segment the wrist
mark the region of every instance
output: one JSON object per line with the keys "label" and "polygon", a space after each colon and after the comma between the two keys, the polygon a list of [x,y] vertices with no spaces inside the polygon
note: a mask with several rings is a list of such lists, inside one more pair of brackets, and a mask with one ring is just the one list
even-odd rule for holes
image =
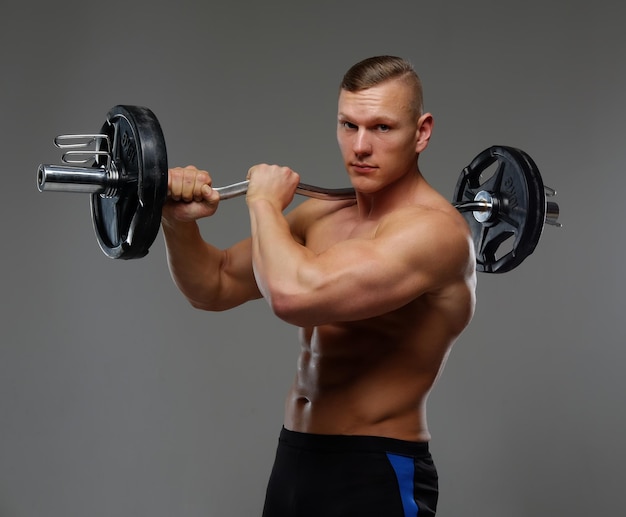
{"label": "wrist", "polygon": [[167,215],[164,213],[161,217],[161,225],[164,231],[181,232],[190,231],[194,231],[198,229],[197,221],[183,221],[173,215]]}
{"label": "wrist", "polygon": [[280,205],[274,199],[257,195],[249,195],[245,198],[249,209],[254,210],[259,210],[263,211],[268,209],[277,211],[282,213],[282,209]]}

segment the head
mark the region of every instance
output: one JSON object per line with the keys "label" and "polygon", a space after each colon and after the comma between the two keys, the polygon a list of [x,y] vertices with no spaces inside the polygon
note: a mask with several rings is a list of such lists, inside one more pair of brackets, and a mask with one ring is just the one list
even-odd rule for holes
{"label": "head", "polygon": [[419,78],[410,63],[400,58],[391,56],[378,56],[361,61],[349,69],[342,80],[339,97],[337,137],[346,167],[352,179],[368,177],[379,182],[392,180],[405,174],[418,172],[417,158],[428,144],[432,128],[432,115],[423,113],[422,86]]}
{"label": "head", "polygon": [[346,72],[341,83],[341,89],[350,92],[358,92],[378,85],[387,81],[394,80],[404,83],[410,90],[409,107],[418,119],[423,113],[423,97],[421,81],[411,64],[402,58],[393,56],[376,56],[364,60],[354,65]]}

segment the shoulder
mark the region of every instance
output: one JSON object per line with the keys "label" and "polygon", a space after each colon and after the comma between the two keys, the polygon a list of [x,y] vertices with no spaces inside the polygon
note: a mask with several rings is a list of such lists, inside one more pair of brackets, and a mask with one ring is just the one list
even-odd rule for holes
{"label": "shoulder", "polygon": [[475,266],[474,246],[469,226],[463,217],[453,206],[446,202],[431,206],[419,204],[407,206],[397,210],[382,220],[376,233],[376,239],[386,248],[419,266],[419,269],[435,278],[439,277],[443,280],[451,280],[455,278],[466,278],[474,274]]}
{"label": "shoulder", "polygon": [[446,236],[441,234],[449,234],[454,239],[463,239],[470,235],[470,229],[466,221],[451,204],[426,205],[422,204],[412,204],[395,210],[383,218],[379,227],[381,232],[412,232],[422,235],[432,236],[434,234],[440,237]]}
{"label": "shoulder", "polygon": [[344,209],[356,206],[356,200],[330,200],[308,199],[297,206],[286,215],[292,233],[297,240],[304,242],[308,231],[313,224],[321,224],[335,216],[340,214]]}
{"label": "shoulder", "polygon": [[347,207],[356,206],[356,199],[340,200],[324,200],[311,198],[301,203],[292,210],[287,216],[289,219],[300,220],[304,220],[317,219],[334,213]]}

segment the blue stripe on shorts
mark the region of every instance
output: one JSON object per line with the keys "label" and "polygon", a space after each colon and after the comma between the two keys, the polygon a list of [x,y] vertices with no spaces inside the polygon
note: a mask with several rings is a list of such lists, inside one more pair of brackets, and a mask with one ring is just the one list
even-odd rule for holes
{"label": "blue stripe on shorts", "polygon": [[413,459],[409,457],[388,453],[386,454],[395,472],[398,481],[404,513],[404,517],[417,517],[419,510],[414,497],[414,483],[415,469]]}

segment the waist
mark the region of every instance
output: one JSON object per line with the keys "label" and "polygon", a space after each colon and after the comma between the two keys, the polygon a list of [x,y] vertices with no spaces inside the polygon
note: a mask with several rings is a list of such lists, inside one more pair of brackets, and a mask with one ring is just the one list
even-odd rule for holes
{"label": "waist", "polygon": [[284,445],[306,450],[328,452],[380,452],[391,453],[416,457],[430,457],[428,441],[409,441],[386,437],[377,436],[321,434],[299,432],[290,430],[283,427],[280,434],[279,442]]}

